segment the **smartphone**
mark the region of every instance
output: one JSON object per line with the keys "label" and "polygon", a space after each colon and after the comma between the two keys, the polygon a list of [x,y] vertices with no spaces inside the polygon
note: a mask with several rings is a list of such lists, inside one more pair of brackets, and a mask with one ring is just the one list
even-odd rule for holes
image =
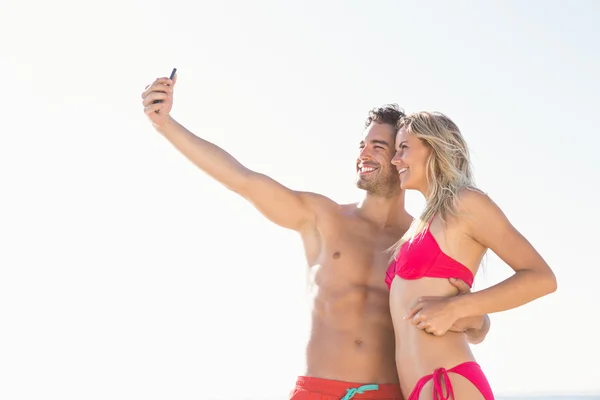
{"label": "smartphone", "polygon": [[[173,69],[169,78],[170,79],[172,80],[174,77],[176,73],[177,69],[178,68],[173,68]],[[153,103],[153,104],[160,103],[163,101],[161,100],[155,100]]]}

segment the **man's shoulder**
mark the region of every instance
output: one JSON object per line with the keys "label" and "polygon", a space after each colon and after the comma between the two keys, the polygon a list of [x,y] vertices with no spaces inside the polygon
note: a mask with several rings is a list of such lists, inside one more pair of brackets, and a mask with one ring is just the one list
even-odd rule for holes
{"label": "man's shoulder", "polygon": [[306,201],[317,204],[327,205],[334,206],[339,206],[339,204],[330,198],[322,194],[317,193],[313,192],[303,191],[299,191],[300,196]]}
{"label": "man's shoulder", "polygon": [[340,214],[351,213],[357,209],[358,203],[340,203],[336,201],[325,195],[313,192],[299,192],[305,202],[313,207],[320,212]]}

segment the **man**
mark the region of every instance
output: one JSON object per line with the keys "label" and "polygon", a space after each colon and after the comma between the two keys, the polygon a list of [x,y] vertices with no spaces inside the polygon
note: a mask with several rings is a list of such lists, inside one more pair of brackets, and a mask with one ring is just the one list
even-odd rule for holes
{"label": "man", "polygon": [[[404,193],[400,188],[398,173],[391,163],[394,154],[395,126],[404,113],[396,105],[388,105],[371,111],[366,122],[366,128],[357,159],[357,186],[366,193],[359,203],[341,205],[319,194],[291,190],[265,175],[249,170],[221,148],[196,136],[170,117],[175,79],[159,78],[142,93],[144,109],[154,127],[184,155],[206,173],[253,204],[264,216],[279,226],[297,231],[301,235],[308,263],[312,298],[311,332],[306,351],[306,368],[291,395],[291,399],[320,399],[334,400],[355,398],[384,399],[402,399],[394,357],[394,336],[389,307],[389,293],[384,281],[390,255],[386,250],[407,231],[413,219],[404,209]],[[466,332],[471,343],[481,342],[489,329],[489,318],[481,317],[457,322],[453,329]],[[463,293],[469,290],[465,282],[452,282]]]}

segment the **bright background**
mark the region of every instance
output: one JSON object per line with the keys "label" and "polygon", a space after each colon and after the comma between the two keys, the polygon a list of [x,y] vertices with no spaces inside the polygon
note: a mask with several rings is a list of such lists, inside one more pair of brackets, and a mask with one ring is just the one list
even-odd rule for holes
{"label": "bright background", "polygon": [[[432,1],[428,2],[386,1],[108,1],[97,2],[4,0],[0,5],[2,120],[0,131],[0,399],[246,399],[285,398],[301,368],[307,324],[303,251],[297,235],[268,223],[251,206],[198,171],[151,128],[142,111],[140,94],[148,83],[178,67],[179,77],[173,115],[196,133],[226,148],[247,166],[270,175],[290,187],[327,194],[339,202],[356,200],[360,193],[354,186],[354,159],[368,109],[395,101],[408,111],[439,110],[449,115],[461,128],[471,146],[478,184],[493,198],[550,263],[559,278],[559,292],[516,310],[492,316],[492,329],[486,341],[473,348],[497,393],[600,392],[599,295],[598,216],[599,135],[597,125],[600,102],[600,37],[597,26],[600,4],[593,1]],[[491,255],[475,286],[482,289],[510,275],[510,269]],[[411,193],[406,207],[416,215],[423,202]]]}

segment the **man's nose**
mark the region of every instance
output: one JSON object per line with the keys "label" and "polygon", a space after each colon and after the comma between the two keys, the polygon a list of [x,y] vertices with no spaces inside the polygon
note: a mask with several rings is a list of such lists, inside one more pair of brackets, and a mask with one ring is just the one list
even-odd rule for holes
{"label": "man's nose", "polygon": [[366,160],[371,158],[371,151],[366,147],[365,147],[360,151],[359,155],[359,159],[362,160]]}

